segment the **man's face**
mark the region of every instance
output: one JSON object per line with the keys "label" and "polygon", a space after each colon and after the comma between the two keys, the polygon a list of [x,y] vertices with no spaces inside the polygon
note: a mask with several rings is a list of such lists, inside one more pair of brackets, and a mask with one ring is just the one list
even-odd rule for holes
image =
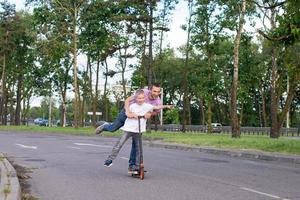
{"label": "man's face", "polygon": [[151,95],[153,99],[157,99],[155,98],[159,97],[160,93],[160,87],[157,87],[153,86],[151,90]]}

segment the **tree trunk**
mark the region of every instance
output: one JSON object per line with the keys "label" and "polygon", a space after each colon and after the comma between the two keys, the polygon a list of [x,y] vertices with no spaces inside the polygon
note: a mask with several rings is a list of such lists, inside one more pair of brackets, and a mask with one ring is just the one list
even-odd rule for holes
{"label": "tree trunk", "polygon": [[[22,121],[25,122],[26,122],[27,127],[28,125],[28,113],[30,109],[30,96],[32,95],[27,95],[29,96],[25,99],[24,97],[23,102],[23,106]],[[22,124],[25,125],[25,123]]]}
{"label": "tree trunk", "polygon": [[18,77],[17,92],[16,104],[15,121],[15,125],[20,125],[21,119],[21,105],[22,97],[23,81],[23,65],[21,65],[19,71],[20,69]]}
{"label": "tree trunk", "polygon": [[199,119],[201,119],[200,122],[201,125],[205,125],[205,116],[204,103],[204,99],[202,96],[199,100],[199,104],[200,114],[201,118]]}
{"label": "tree trunk", "polygon": [[215,109],[214,109],[216,114],[217,122],[222,123],[223,121],[222,115],[223,116],[221,111],[220,104],[218,100],[218,96],[216,94],[214,101]]}
{"label": "tree trunk", "polygon": [[73,26],[73,59],[74,77],[74,82],[73,84],[75,96],[74,103],[74,124],[75,128],[78,128],[80,125],[80,98],[78,80],[78,75],[77,56],[77,44],[78,40],[77,35],[77,23],[76,25],[78,11],[76,6],[74,7]]}
{"label": "tree trunk", "polygon": [[188,118],[187,122],[189,122],[186,124],[191,125],[192,124],[191,119],[192,118],[191,115],[191,97],[186,98],[188,99],[187,106],[187,120]]}
{"label": "tree trunk", "polygon": [[[96,126],[97,116],[96,118],[97,104],[99,97],[99,91],[98,87],[99,81],[100,62],[100,58],[97,62],[96,71],[96,81],[95,90],[95,94],[94,96],[92,90],[91,91],[92,105],[92,109],[93,113],[92,120],[93,126]],[[90,67],[90,87],[92,88],[92,79],[91,64]]]}
{"label": "tree trunk", "polygon": [[183,88],[183,111],[182,128],[182,132],[186,132],[187,116],[188,96],[188,83],[189,67],[189,56],[190,42],[191,24],[192,14],[193,6],[192,1],[189,0],[189,12],[188,29],[186,47],[186,51],[184,67],[184,71]]}
{"label": "tree trunk", "polygon": [[152,69],[153,61],[153,52],[152,48],[153,42],[153,8],[153,3],[154,2],[150,1],[150,16],[149,31],[149,51],[148,66],[147,70],[148,84],[148,88],[150,88],[152,84],[152,82],[153,76],[152,78],[153,73]]}
{"label": "tree trunk", "polygon": [[[277,66],[277,51],[274,43],[272,46],[272,63],[271,82],[271,89],[270,87],[271,95],[271,105],[270,110],[271,120],[270,137],[273,138],[278,138],[280,135],[280,133],[278,129],[279,126],[278,123],[277,109],[278,105],[278,97],[276,91],[277,81],[279,77],[278,75]],[[275,9],[271,9],[271,16],[270,20],[271,26],[271,30],[273,30],[276,28],[275,19]]]}
{"label": "tree trunk", "polygon": [[278,125],[277,130],[278,128],[278,133],[280,133],[280,131],[284,122],[286,119],[287,114],[289,110],[295,94],[297,85],[299,83],[300,79],[300,73],[296,72],[297,73],[294,73],[292,78],[290,79],[288,93],[284,107],[282,111],[279,116],[278,121]]}
{"label": "tree trunk", "polygon": [[263,126],[266,127],[268,126],[266,114],[266,105],[265,94],[263,88],[261,88],[261,92],[262,104],[262,114],[263,122]]}
{"label": "tree trunk", "polygon": [[2,125],[7,125],[7,97],[6,80],[6,56],[5,51],[3,57],[3,62],[1,82],[1,117]]}
{"label": "tree trunk", "polygon": [[[145,32],[143,40],[142,54],[141,61],[141,76],[143,77],[147,77],[147,61],[146,51],[147,47],[147,39],[148,27],[148,23],[146,23],[145,26],[146,26],[145,28]],[[145,85],[149,85],[145,83],[148,81],[145,79],[143,79],[140,83],[140,87],[144,87]]]}
{"label": "tree trunk", "polygon": [[122,72],[121,74],[122,78],[121,82],[122,81],[123,97],[124,101],[126,100],[127,96],[126,85],[125,76],[125,72],[127,65],[127,47],[125,48],[124,57],[124,61],[122,57],[121,49],[119,48],[120,59],[121,67],[121,72]]}
{"label": "tree trunk", "polygon": [[51,127],[52,125],[52,93],[51,95],[52,91],[51,90],[53,89],[50,89],[49,102],[49,109],[48,122],[48,126]]}
{"label": "tree trunk", "polygon": [[246,11],[246,0],[242,0],[242,9],[239,22],[237,33],[234,42],[234,63],[233,78],[231,90],[231,111],[232,131],[232,137],[235,138],[239,138],[240,136],[240,130],[237,112],[237,94],[238,78],[239,58],[239,51],[241,35],[243,30],[243,26],[245,22],[244,19]]}
{"label": "tree trunk", "polygon": [[[105,77],[104,92],[103,100],[105,105],[105,121],[108,121],[108,109],[109,111],[108,106],[107,91],[107,81],[108,77],[106,75]],[[105,60],[105,64],[106,74],[108,71],[108,67],[106,59]]]}
{"label": "tree trunk", "polygon": [[244,112],[244,103],[241,103],[240,114],[239,120],[239,124],[241,127],[243,123],[243,119],[244,115],[243,116]]}
{"label": "tree trunk", "polygon": [[212,120],[212,97],[209,95],[207,102],[207,131],[209,134],[212,133],[212,124],[211,126]]}
{"label": "tree trunk", "polygon": [[[8,112],[10,115],[10,125],[15,125],[15,111],[14,106],[15,104],[14,99],[12,96],[11,98],[7,98],[7,102],[6,106],[8,110],[9,108],[9,112]],[[16,83],[12,84],[15,85],[15,84]],[[14,93],[14,91],[11,92]],[[9,101],[9,105],[8,103]]]}

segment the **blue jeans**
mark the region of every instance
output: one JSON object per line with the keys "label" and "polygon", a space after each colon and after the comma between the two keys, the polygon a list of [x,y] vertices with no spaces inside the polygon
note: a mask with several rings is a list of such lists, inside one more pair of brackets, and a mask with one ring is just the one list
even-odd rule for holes
{"label": "blue jeans", "polygon": [[[108,124],[104,125],[103,131],[113,132],[117,130],[124,125],[125,121],[127,117],[125,113],[125,109],[122,109],[121,111],[113,123]],[[135,166],[136,160],[136,152],[137,154],[136,144],[134,140],[132,140],[132,146],[130,156],[129,163],[129,167],[131,167]]]}

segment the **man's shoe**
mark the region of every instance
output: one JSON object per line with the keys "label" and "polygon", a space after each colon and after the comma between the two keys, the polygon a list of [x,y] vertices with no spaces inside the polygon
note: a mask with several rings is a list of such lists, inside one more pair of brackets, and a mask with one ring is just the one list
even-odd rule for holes
{"label": "man's shoe", "polygon": [[104,123],[96,128],[95,133],[95,134],[99,134],[103,132],[103,129],[106,124],[107,124],[109,123],[105,122]]}
{"label": "man's shoe", "polygon": [[112,160],[106,160],[104,164],[104,166],[108,167],[112,166]]}

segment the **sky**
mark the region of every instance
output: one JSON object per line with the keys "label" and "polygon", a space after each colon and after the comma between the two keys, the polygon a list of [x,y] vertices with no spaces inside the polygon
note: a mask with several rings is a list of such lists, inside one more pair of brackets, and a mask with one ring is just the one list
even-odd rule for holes
{"label": "sky", "polygon": [[[171,47],[176,48],[184,44],[186,40],[187,34],[180,28],[181,26],[182,25],[186,23],[187,15],[188,17],[187,1],[183,0],[180,0],[172,14],[172,20],[169,27],[170,31],[166,34],[165,38],[165,42],[170,44]],[[15,4],[17,10],[26,9],[25,6],[25,0],[8,0],[8,2]]]}
{"label": "sky", "polygon": [[[171,18],[172,20],[169,26],[170,30],[164,37],[164,44],[162,45],[166,46],[168,45],[171,47],[175,49],[181,46],[185,43],[187,36],[186,32],[181,29],[181,26],[186,23],[187,15],[188,17],[187,1],[181,0],[180,0],[175,9],[172,13],[173,13]],[[28,8],[25,8],[25,0],[8,0],[8,2],[16,5],[16,10],[28,10]],[[113,84],[117,81],[121,80],[121,74],[116,74],[114,77],[109,79],[109,84]],[[39,106],[41,101],[42,97],[34,97],[31,103],[32,106]],[[79,54],[78,61],[79,66],[85,66],[86,64],[86,59],[84,56],[80,55]],[[111,69],[113,65],[114,66],[115,66],[116,60],[112,59],[107,62]],[[125,77],[129,79],[134,71],[130,70],[125,73]],[[99,86],[104,85],[104,79],[102,83],[101,81]],[[137,62],[133,60],[132,60],[131,62]],[[127,64],[130,64],[130,60],[129,63]]]}

